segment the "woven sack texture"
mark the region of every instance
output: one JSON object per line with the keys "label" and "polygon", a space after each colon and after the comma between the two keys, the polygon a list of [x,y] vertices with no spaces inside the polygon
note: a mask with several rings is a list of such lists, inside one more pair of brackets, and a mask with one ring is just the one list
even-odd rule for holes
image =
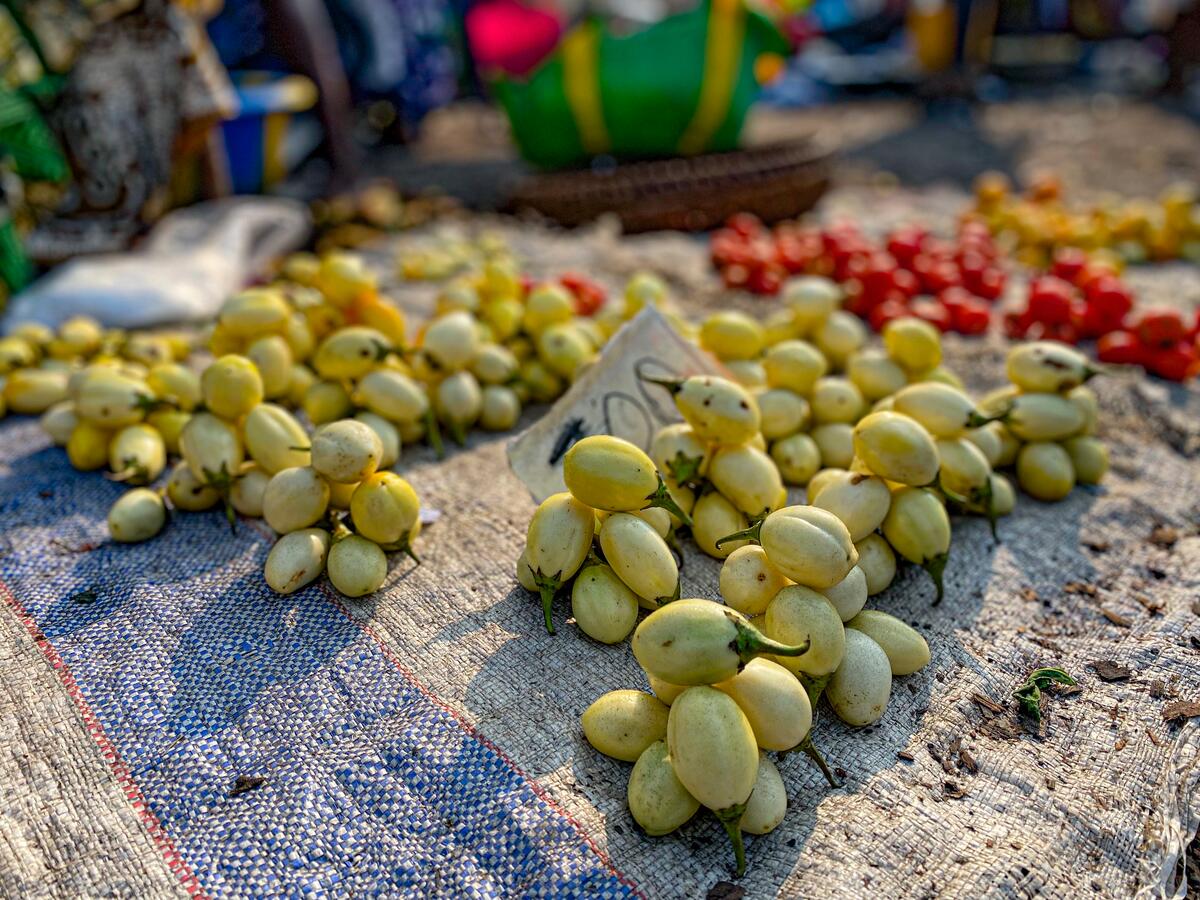
{"label": "woven sack texture", "polygon": [[[282,599],[265,588],[260,571],[272,539],[260,523],[243,522],[233,536],[218,513],[182,514],[154,541],[132,547],[106,543],[105,514],[122,489],[94,474],[76,474],[29,420],[0,425],[1,582],[0,773],[9,799],[0,815],[0,893],[5,896],[162,895],[697,897],[730,875],[730,854],[716,822],[701,815],[673,837],[646,839],[623,805],[628,766],[600,756],[583,741],[577,717],[604,690],[646,685],[626,647],[599,647],[565,624],[556,638],[544,634],[536,600],[517,586],[512,572],[534,504],[505,459],[505,438],[480,435],[445,462],[408,450],[402,467],[427,505],[444,513],[420,540],[421,567],[397,561],[382,592],[362,601],[341,600],[321,585]],[[886,716],[876,727],[853,731],[823,712],[815,736],[847,785],[832,791],[802,756],[781,763],[791,809],[777,832],[748,840],[747,896],[1121,897],[1175,893],[1179,861],[1200,820],[1200,719],[1164,721],[1164,707],[1177,700],[1200,700],[1197,602],[1200,598],[1200,393],[1121,376],[1097,383],[1114,468],[1102,488],[1079,488],[1063,504],[1043,505],[1023,497],[994,544],[983,521],[957,520],[945,602],[934,610],[924,573],[908,570],[873,604],[916,624],[929,637],[934,663],[923,673],[897,680]],[[1081,692],[1051,699],[1041,734],[1019,721],[1008,696],[1028,670],[1058,664],[1080,678]],[[1002,344],[950,341],[950,363],[980,391],[1002,382]],[[716,597],[718,563],[689,552],[684,572],[684,595]],[[1091,665],[1106,660],[1131,668],[1131,678],[1106,683]]]}
{"label": "woven sack texture", "polygon": [[[4,773],[20,802],[9,805],[0,843],[0,884],[7,895],[158,892],[166,882],[199,893],[617,896],[693,897],[728,875],[727,851],[715,823],[701,817],[676,836],[650,841],[638,833],[623,805],[627,767],[592,752],[580,735],[577,716],[603,690],[644,684],[627,649],[599,647],[568,627],[553,639],[542,632],[535,600],[515,585],[511,571],[533,503],[505,463],[502,439],[482,440],[445,462],[415,459],[409,472],[424,501],[444,513],[422,541],[423,566],[398,565],[376,598],[345,602],[319,586],[287,598],[272,597],[260,578],[270,536],[247,522],[232,536],[217,513],[182,515],[156,541],[130,547],[106,543],[104,515],[121,488],[93,475],[75,474],[29,422],[0,429],[5,528],[1,567],[6,605]],[[847,896],[866,889],[897,896],[1129,894],[1162,891],[1196,822],[1197,726],[1162,721],[1170,698],[1196,699],[1195,627],[1200,541],[1189,528],[1197,513],[1197,396],[1115,380],[1099,385],[1115,468],[1106,485],[1051,506],[1024,499],[994,545],[979,521],[957,521],[946,603],[935,611],[924,575],[910,570],[876,604],[922,627],[935,653],[927,672],[898,681],[883,721],[856,732],[823,715],[816,735],[831,760],[846,772],[846,788],[829,792],[803,757],[783,762],[792,808],[779,831],[750,841],[749,895]],[[1051,700],[1044,735],[1034,735],[1014,717],[1007,696],[1025,671],[1058,663],[1081,678],[1082,692]],[[689,554],[684,593],[716,597],[716,563]],[[1087,666],[1110,659],[1135,670],[1128,681],[1103,683]],[[1147,540],[1159,523],[1182,535],[1170,550]],[[1002,713],[971,699],[978,694],[1006,708]],[[999,372],[997,352],[979,370]],[[239,794],[238,779],[263,783]]]}

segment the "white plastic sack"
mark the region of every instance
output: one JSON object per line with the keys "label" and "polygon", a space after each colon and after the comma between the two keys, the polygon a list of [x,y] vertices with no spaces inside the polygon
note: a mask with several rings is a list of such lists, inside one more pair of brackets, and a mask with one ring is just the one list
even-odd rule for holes
{"label": "white plastic sack", "polygon": [[273,259],[301,245],[311,229],[307,210],[302,203],[281,198],[243,197],[200,204],[171,213],[156,226],[141,248],[135,251],[78,258],[60,266],[13,299],[5,324],[6,331],[24,322],[38,322],[54,327],[72,316],[87,315],[110,327],[133,328],[211,319],[228,296],[265,271]]}

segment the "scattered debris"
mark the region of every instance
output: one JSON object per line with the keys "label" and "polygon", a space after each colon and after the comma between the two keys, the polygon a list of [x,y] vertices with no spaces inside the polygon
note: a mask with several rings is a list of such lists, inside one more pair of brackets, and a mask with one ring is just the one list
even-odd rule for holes
{"label": "scattered debris", "polygon": [[68,598],[69,602],[81,604],[89,604],[95,602],[98,598],[97,592],[93,589],[89,588],[78,592],[72,595]]}
{"label": "scattered debris", "polygon": [[1081,543],[1084,547],[1097,553],[1105,553],[1111,549],[1111,542],[1104,540],[1087,539]]}
{"label": "scattered debris", "polygon": [[1014,740],[1020,738],[1024,732],[1018,723],[1006,716],[993,718],[980,725],[979,732],[995,740],[1002,741]]}
{"label": "scattered debris", "polygon": [[959,799],[965,796],[967,792],[964,788],[960,787],[955,781],[947,780],[943,784],[943,790],[944,796],[950,799]]}
{"label": "scattered debris", "polygon": [[73,554],[80,554],[92,552],[98,548],[99,544],[88,542],[81,544],[77,546],[73,546],[60,539],[55,537],[50,539],[49,543],[66,553]]}
{"label": "scattered debris", "polygon": [[1150,683],[1149,690],[1150,697],[1156,699],[1160,699],[1168,696],[1168,689],[1166,683],[1160,679],[1156,679]]}
{"label": "scattered debris", "polygon": [[1071,594],[1076,594],[1095,597],[1097,594],[1097,589],[1095,585],[1086,582],[1072,581],[1063,585],[1064,592]]}
{"label": "scattered debris", "polygon": [[1165,525],[1158,525],[1151,533],[1148,539],[1150,543],[1165,549],[1172,549],[1179,539],[1179,533],[1175,528]]}
{"label": "scattered debris", "polygon": [[971,695],[970,699],[976,704],[995,713],[1001,713],[1005,712],[1005,708],[1000,704],[977,692]]}
{"label": "scattered debris", "polygon": [[1148,727],[1145,732],[1153,744],[1158,747],[1162,747],[1165,743]]}
{"label": "scattered debris", "polygon": [[707,891],[706,900],[742,900],[746,893],[744,888],[727,881],[718,881]]}
{"label": "scattered debris", "polygon": [[1049,690],[1053,685],[1077,686],[1077,681],[1061,668],[1045,667],[1032,671],[1024,683],[1013,692],[1013,696],[1017,699],[1020,711],[1038,723],[1042,720],[1043,691]]}
{"label": "scattered debris", "polygon": [[960,747],[958,752],[960,763],[962,766],[972,773],[978,773],[978,764],[972,753],[964,747]]}
{"label": "scattered debris", "polygon": [[254,790],[261,786],[265,783],[266,779],[261,776],[257,776],[239,775],[230,789],[228,793],[228,797],[232,798]]}
{"label": "scattered debris", "polygon": [[1121,614],[1106,607],[1101,607],[1100,610],[1103,616],[1116,626],[1127,628],[1131,627],[1132,623],[1131,619]]}
{"label": "scattered debris", "polygon": [[949,775],[955,774],[955,768],[950,759],[942,754],[938,747],[932,743],[927,743],[927,750],[932,758],[942,766],[944,772]]}
{"label": "scattered debris", "polygon": [[1057,654],[1064,654],[1065,652],[1061,645],[1049,638],[1036,635],[1032,635],[1028,637],[1030,641],[1048,650]]}
{"label": "scattered debris", "polygon": [[1151,598],[1141,594],[1134,594],[1133,599],[1141,605],[1151,615],[1156,615],[1161,613],[1164,607],[1163,602],[1155,598]]}
{"label": "scattered debris", "polygon": [[896,755],[899,759],[910,762],[914,761],[915,758],[911,752],[903,750],[896,752]]}
{"label": "scattered debris", "polygon": [[1027,602],[1037,602],[1040,600],[1039,593],[1031,587],[1025,587],[1020,593],[1021,598]]}
{"label": "scattered debris", "polygon": [[1119,664],[1112,660],[1097,660],[1090,663],[1090,665],[1101,679],[1106,682],[1119,681],[1129,679],[1132,674],[1132,670],[1128,667]]}
{"label": "scattered debris", "polygon": [[1200,701],[1190,700],[1183,700],[1170,702],[1164,706],[1162,712],[1163,719],[1168,722],[1200,716]]}

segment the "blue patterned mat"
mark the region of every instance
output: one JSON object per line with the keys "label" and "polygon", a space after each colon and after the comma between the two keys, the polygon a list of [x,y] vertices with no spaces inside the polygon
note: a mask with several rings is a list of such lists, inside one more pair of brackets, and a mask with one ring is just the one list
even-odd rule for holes
{"label": "blue patterned mat", "polygon": [[25,419],[0,426],[0,511],[6,525],[0,548],[0,597],[23,624],[70,695],[97,747],[181,884],[193,895],[553,897],[628,897],[638,893],[571,818],[493,744],[427,691],[368,625],[355,619],[328,588],[317,585],[284,599],[267,590],[260,571],[272,540],[262,527],[243,522],[234,537],[218,512],[182,515],[152,542],[130,546],[108,543],[105,515],[123,489],[94,473],[76,473],[59,449],[48,447],[36,424]]}

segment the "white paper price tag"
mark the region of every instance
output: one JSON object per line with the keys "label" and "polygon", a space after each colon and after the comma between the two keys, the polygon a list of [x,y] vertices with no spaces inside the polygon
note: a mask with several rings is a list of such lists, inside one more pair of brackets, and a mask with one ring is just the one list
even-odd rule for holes
{"label": "white paper price tag", "polygon": [[677,334],[660,312],[647,306],[611,338],[598,361],[585,372],[539,421],[513,440],[508,447],[509,464],[539,502],[565,488],[562,476],[562,458],[573,443],[591,434],[609,434],[621,437],[646,450],[658,428],[681,419],[666,388],[643,381],[642,376],[654,378],[681,378],[696,374],[726,374],[713,358]]}

